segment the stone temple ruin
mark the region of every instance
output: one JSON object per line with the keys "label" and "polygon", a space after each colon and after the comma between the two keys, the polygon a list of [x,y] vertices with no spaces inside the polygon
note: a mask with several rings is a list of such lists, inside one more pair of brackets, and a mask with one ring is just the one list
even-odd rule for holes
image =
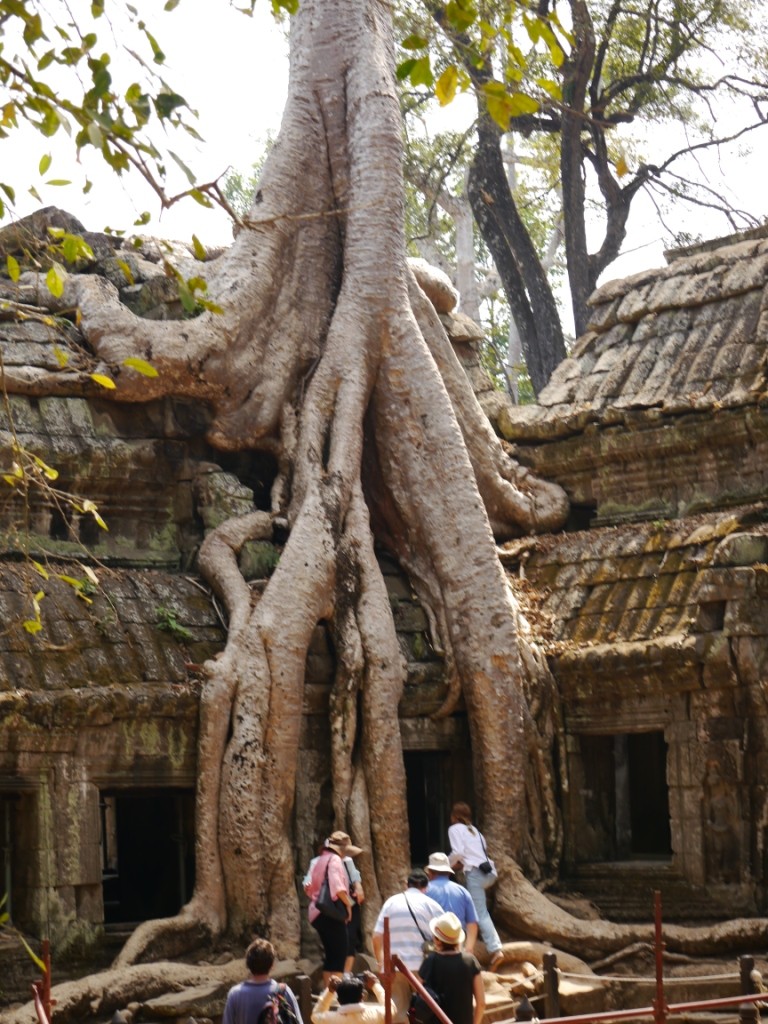
{"label": "stone temple ruin", "polygon": [[[668,921],[765,914],[768,907],[768,706],[765,683],[768,635],[768,230],[671,255],[669,266],[605,285],[593,295],[591,325],[534,406],[511,407],[482,380],[477,353],[479,329],[459,313],[443,311],[442,319],[486,409],[519,461],[566,488],[573,509],[565,532],[509,542],[499,550],[504,565],[530,599],[529,620],[547,655],[560,692],[563,854],[555,890],[578,891],[615,920],[650,919],[652,889],[662,889]],[[34,936],[50,936],[59,949],[106,949],[141,920],[175,913],[192,892],[198,668],[225,643],[222,614],[195,573],[195,554],[206,529],[239,509],[267,506],[274,467],[267,460],[215,454],[205,443],[206,410],[192,403],[163,400],[129,408],[63,387],[45,399],[24,394],[39,376],[61,368],[46,310],[31,308],[22,323],[0,317],[0,350],[10,387],[2,424],[3,470],[10,470],[16,442],[58,470],[56,488],[93,500],[110,529],[103,532],[89,515],[31,492],[26,503],[10,489],[2,496],[0,584],[0,886],[17,927]],[[446,692],[441,665],[432,648],[427,619],[395,564],[381,555],[409,674],[400,714],[406,764],[413,862],[444,846],[450,802],[473,797],[468,732],[461,710],[446,719],[432,719]],[[331,816],[327,711],[334,659],[320,628],[309,651],[295,839],[297,882]],[[102,272],[119,287],[124,301],[146,317],[179,316],[178,295],[155,242],[118,250],[114,239],[87,234]],[[41,580],[19,553],[53,552],[62,575],[45,581],[39,634],[25,630]],[[262,588],[280,552],[279,535],[244,552],[250,586]],[[99,560],[99,588],[70,566],[85,547]],[[3,256],[17,243],[2,237]]]}

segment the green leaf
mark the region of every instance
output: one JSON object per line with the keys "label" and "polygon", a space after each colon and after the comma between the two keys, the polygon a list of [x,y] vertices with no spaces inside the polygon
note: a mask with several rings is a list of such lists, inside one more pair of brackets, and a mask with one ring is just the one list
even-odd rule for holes
{"label": "green leaf", "polygon": [[434,81],[429,54],[415,61],[410,73],[410,81],[414,86],[423,85],[428,87],[432,87]]}
{"label": "green leaf", "polygon": [[537,85],[553,99],[558,102],[562,102],[562,90],[559,83],[553,80],[541,78],[536,78],[535,81]]}
{"label": "green leaf", "polygon": [[19,280],[20,274],[20,268],[17,260],[12,255],[8,254],[6,258],[6,266],[9,278],[15,283]]}
{"label": "green leaf", "polygon": [[52,162],[52,157],[50,153],[48,153],[42,156],[39,163],[39,173],[41,176],[45,174],[49,168]]}
{"label": "green leaf", "polygon": [[396,69],[396,75],[399,81],[405,80],[408,77],[416,62],[416,58],[410,58],[398,65]]}
{"label": "green leaf", "polygon": [[414,50],[419,49],[423,49],[428,46],[428,40],[424,37],[420,35],[411,33],[401,42],[401,46],[405,49],[409,49]]}
{"label": "green leaf", "polygon": [[54,355],[60,367],[63,368],[69,363],[69,355],[56,345],[53,345],[53,351]]}
{"label": "green leaf", "polygon": [[[47,970],[45,963],[34,953],[22,935],[19,934],[18,936],[27,953],[38,968],[45,974]],[[43,627],[38,618],[38,628],[33,630],[27,630],[30,632],[36,632]],[[43,595],[41,591],[38,597],[42,598]],[[25,628],[27,628],[27,624],[25,622]]]}
{"label": "green leaf", "polygon": [[143,22],[139,22],[139,27],[144,33],[149,43],[153,53],[153,58],[155,63],[160,64],[164,63],[165,59],[165,55],[153,35],[148,30]]}
{"label": "green leaf", "polygon": [[177,154],[169,150],[169,153],[172,158],[185,174],[190,184],[195,186],[196,178],[194,174],[190,169],[181,159]]}
{"label": "green leaf", "polygon": [[58,471],[43,461],[40,457],[33,455],[32,457],[37,467],[41,470],[48,480],[55,481],[59,475]]}
{"label": "green leaf", "polygon": [[103,135],[101,130],[95,122],[90,122],[87,127],[87,131],[88,137],[93,146],[99,149],[102,147],[103,141]]}
{"label": "green leaf", "polygon": [[37,67],[38,71],[42,71],[50,65],[55,58],[56,54],[55,50],[51,49],[44,54],[42,58],[38,61]]}
{"label": "green leaf", "polygon": [[134,226],[143,226],[149,223],[151,219],[151,215],[148,211],[144,211],[134,222]]}
{"label": "green leaf", "polygon": [[458,71],[455,65],[449,65],[441,74],[436,82],[435,89],[436,96],[440,105],[445,106],[451,102],[456,94],[458,82]]}
{"label": "green leaf", "polygon": [[61,179],[50,179],[45,182],[49,186],[66,186],[71,184],[71,180]]}
{"label": "green leaf", "polygon": [[82,511],[85,513],[90,513],[101,528],[108,532],[108,526],[98,512],[97,506],[91,499],[86,499],[83,503],[83,507]]}
{"label": "green leaf", "polygon": [[133,285],[135,282],[133,273],[129,264],[121,259],[117,258],[117,264],[128,284]]}
{"label": "green leaf", "polygon": [[168,118],[177,109],[182,106],[187,106],[185,99],[178,94],[168,91],[161,91],[154,99],[155,106],[158,116],[162,119]]}
{"label": "green leaf", "polygon": [[213,205],[210,199],[199,189],[197,188],[190,190],[190,196],[201,205],[207,208],[212,208]]}
{"label": "green leaf", "polygon": [[200,241],[197,236],[193,234],[192,239],[193,251],[196,258],[201,261],[205,261],[207,257],[207,251]]}
{"label": "green leaf", "polygon": [[179,297],[183,308],[186,313],[192,313],[196,311],[196,301],[194,296],[185,283],[181,282],[179,284]]}
{"label": "green leaf", "polygon": [[56,133],[62,122],[60,116],[52,106],[46,106],[45,113],[42,121],[39,125],[39,129],[44,136],[51,137]]}
{"label": "green leaf", "polygon": [[153,378],[158,377],[158,372],[156,368],[146,361],[136,357],[129,357],[123,361],[122,365],[133,369],[147,377]]}
{"label": "green leaf", "polygon": [[60,298],[64,290],[65,275],[63,269],[55,262],[49,269],[46,275],[46,284],[51,294],[56,298]]}
{"label": "green leaf", "polygon": [[83,581],[67,575],[56,573],[57,578],[66,583],[75,589],[80,590],[84,585]]}
{"label": "green leaf", "polygon": [[450,25],[458,32],[463,32],[473,25],[478,15],[477,10],[473,4],[467,0],[453,0],[445,5],[445,15]]}

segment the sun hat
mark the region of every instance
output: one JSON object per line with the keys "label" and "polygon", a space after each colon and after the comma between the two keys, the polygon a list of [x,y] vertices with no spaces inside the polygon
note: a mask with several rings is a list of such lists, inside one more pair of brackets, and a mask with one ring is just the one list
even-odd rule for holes
{"label": "sun hat", "polygon": [[335,831],[325,840],[325,847],[333,850],[343,857],[347,856],[356,857],[363,849],[352,844],[350,836],[346,833],[342,831]]}
{"label": "sun hat", "polygon": [[427,869],[439,872],[443,872],[453,874],[455,873],[449,861],[448,855],[443,852],[438,852],[430,854]]}
{"label": "sun hat", "polygon": [[429,921],[429,925],[430,929],[435,938],[448,945],[457,945],[463,943],[465,938],[465,933],[461,926],[459,918],[452,912],[447,912]]}

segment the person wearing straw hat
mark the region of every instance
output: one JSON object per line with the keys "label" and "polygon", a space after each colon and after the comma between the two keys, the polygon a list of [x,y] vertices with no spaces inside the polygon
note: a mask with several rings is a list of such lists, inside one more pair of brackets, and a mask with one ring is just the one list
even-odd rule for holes
{"label": "person wearing straw hat", "polygon": [[[349,835],[337,830],[326,839],[324,848],[312,868],[307,893],[309,897],[308,920],[317,932],[323,946],[323,979],[325,987],[333,975],[342,975],[347,954],[348,942],[347,927],[351,918],[352,899],[350,894],[349,877],[342,861],[351,842]],[[326,879],[331,900],[340,902],[346,910],[345,920],[340,919],[322,911],[317,902]]]}
{"label": "person wearing straw hat", "polygon": [[466,935],[457,916],[454,912],[447,912],[429,922],[435,948],[424,960],[419,969],[419,975],[425,986],[437,993],[440,1006],[454,1024],[482,1024],[485,1007],[484,985],[480,966],[474,955],[461,949]]}

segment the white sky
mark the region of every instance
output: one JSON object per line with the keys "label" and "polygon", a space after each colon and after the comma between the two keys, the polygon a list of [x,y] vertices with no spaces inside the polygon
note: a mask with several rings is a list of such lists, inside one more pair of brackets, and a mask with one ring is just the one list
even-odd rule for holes
{"label": "white sky", "polygon": [[[268,0],[258,1],[253,18],[246,17],[223,0],[182,0],[174,12],[164,12],[158,0],[132,0],[146,15],[147,23],[168,57],[162,73],[200,114],[198,129],[206,142],[201,146],[182,133],[168,141],[203,181],[218,177],[231,166],[246,173],[261,153],[266,133],[278,130],[287,87],[287,44],[284,32],[271,17]],[[17,216],[36,210],[41,203],[22,189],[32,181],[44,204],[55,204],[77,215],[87,229],[120,228],[131,231],[134,219],[147,209],[153,220],[140,231],[188,241],[194,232],[205,244],[227,243],[231,238],[231,226],[223,212],[207,211],[190,199],[160,215],[157,199],[135,174],[119,179],[88,149],[83,152],[83,165],[76,165],[71,143],[62,131],[50,141],[30,130],[2,144],[14,161],[0,165],[0,180],[10,181],[17,187]],[[744,146],[734,146],[722,163],[732,200],[759,216],[768,215],[768,202],[762,182],[768,162],[768,127],[750,136],[751,156],[743,153]],[[640,197],[633,205],[624,255],[609,268],[606,277],[617,277],[663,263],[664,232],[650,203]],[[726,223],[703,212],[679,208],[670,220],[670,226],[709,238],[730,232]],[[47,151],[53,155],[52,164],[42,179],[38,172],[39,160]],[[462,104],[458,102],[442,114],[442,118],[461,117]],[[91,193],[84,197],[80,191],[86,174],[95,182]],[[45,179],[72,179],[69,187],[45,186]],[[186,179],[177,171],[172,182],[179,188],[187,187]],[[713,182],[718,171],[713,159],[708,158]],[[118,48],[105,37],[104,46],[114,54]]]}
{"label": "white sky", "polygon": [[[158,0],[134,0],[134,6],[146,14],[147,25],[167,56],[161,74],[200,115],[195,127],[204,140],[203,146],[181,131],[168,138],[168,144],[196,173],[199,181],[213,180],[232,167],[246,173],[263,150],[262,139],[279,129],[287,88],[288,61],[285,34],[272,18],[267,0],[258,0],[253,18],[243,15],[223,0],[182,0],[174,12],[164,12]],[[145,209],[152,215],[152,221],[140,231],[188,241],[194,232],[206,245],[231,241],[231,224],[221,211],[207,211],[193,200],[186,200],[161,214],[157,198],[136,173],[116,177],[90,147],[83,150],[81,165],[76,164],[71,139],[61,130],[49,140],[30,129],[22,129],[1,145],[14,161],[0,166],[0,177],[17,187],[16,215],[31,213],[42,205],[25,191],[26,184],[33,183],[45,205],[56,205],[76,215],[88,230],[101,230],[106,226],[136,231],[131,225]],[[95,23],[104,46],[118,59],[118,49],[105,33],[104,18]],[[167,166],[179,191],[189,186],[186,179],[170,160]],[[41,156],[50,152],[54,160],[42,178],[38,172]],[[71,186],[45,186],[50,179],[71,179]],[[86,175],[95,185],[88,195],[81,194]],[[126,59],[126,75],[135,76],[134,64]]]}

